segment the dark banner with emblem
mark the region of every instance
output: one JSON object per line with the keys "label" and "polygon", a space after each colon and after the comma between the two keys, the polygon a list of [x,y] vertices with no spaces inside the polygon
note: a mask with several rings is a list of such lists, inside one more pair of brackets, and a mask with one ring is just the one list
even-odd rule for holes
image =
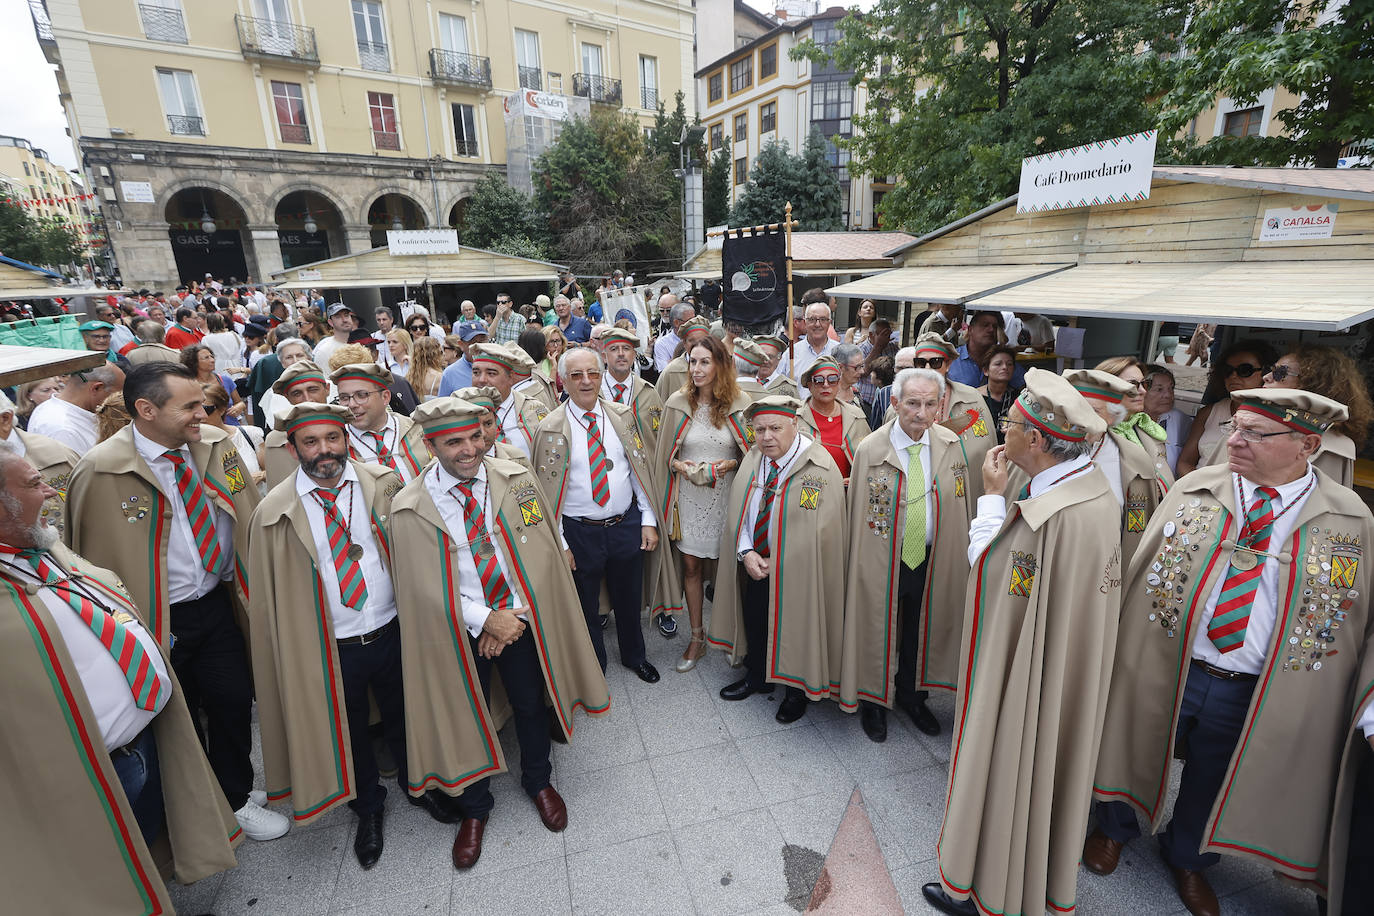
{"label": "dark banner with emblem", "polygon": [[784,316],[787,306],[785,233],[781,231],[753,233],[747,230],[741,235],[732,230],[724,239],[722,251],[722,319],[746,325],[758,325],[776,321]]}

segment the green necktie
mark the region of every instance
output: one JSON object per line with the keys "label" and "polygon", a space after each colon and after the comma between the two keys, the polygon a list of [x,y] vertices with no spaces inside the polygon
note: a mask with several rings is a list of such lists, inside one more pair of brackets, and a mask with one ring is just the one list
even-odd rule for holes
{"label": "green necktie", "polygon": [[921,443],[916,443],[906,448],[908,452],[906,509],[902,549],[902,561],[911,570],[923,563],[926,555],[926,507],[924,502],[926,493],[925,479],[920,457]]}

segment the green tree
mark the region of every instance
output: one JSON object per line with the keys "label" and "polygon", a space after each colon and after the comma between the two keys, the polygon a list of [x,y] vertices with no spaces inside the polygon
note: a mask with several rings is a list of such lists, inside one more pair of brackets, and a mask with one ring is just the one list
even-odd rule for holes
{"label": "green tree", "polygon": [[722,147],[706,159],[703,177],[703,203],[705,224],[709,227],[725,224],[729,218],[732,162],[730,156],[730,142],[728,138],[724,138]]}
{"label": "green tree", "polygon": [[493,174],[487,174],[478,180],[464,210],[460,233],[464,245],[491,250],[503,250],[500,243],[507,238],[523,238],[527,241],[543,242],[544,235],[531,198]]}
{"label": "green tree", "polygon": [[[902,177],[882,203],[887,225],[925,232],[1016,192],[1022,157],[1142,130],[1155,124],[1146,100],[1167,87],[1164,55],[1176,47],[1168,36],[1181,33],[1188,0],[881,0],[871,12],[841,20],[841,39],[828,50],[837,70],[854,72],[853,84],[866,79],[870,100],[865,112],[854,117],[854,138],[844,141],[853,153],[852,171]],[[793,54],[824,61],[827,52],[807,42]]]}
{"label": "green tree", "polygon": [[745,190],[736,202],[729,221],[732,226],[759,225],[783,221],[787,202],[791,202],[793,218],[800,222],[801,231],[828,231],[842,229],[839,183],[835,174],[826,161],[825,142],[818,130],[813,130],[806,143],[804,156],[791,155],[786,142],[769,144],[757,155]]}
{"label": "green tree", "polygon": [[15,203],[0,203],[0,254],[39,266],[54,268],[81,261],[82,244],[79,235],[69,223],[57,217],[37,218]]}
{"label": "green tree", "polygon": [[[1343,3],[1321,0],[1308,4],[1246,0],[1215,0],[1199,5],[1182,40],[1188,52],[1174,63],[1175,85],[1162,101],[1162,136],[1184,135],[1171,144],[1176,155],[1187,161],[1223,164],[1280,166],[1291,162],[1333,168],[1345,144],[1374,137],[1374,0],[1353,0]],[[1277,85],[1292,91],[1298,103],[1275,113],[1286,129],[1281,136],[1199,138],[1189,129],[1192,119],[1215,103],[1217,94],[1228,96],[1238,108],[1257,103],[1261,93]]]}
{"label": "green tree", "polygon": [[56,267],[73,263],[79,263],[82,259],[82,245],[80,235],[68,221],[60,217],[49,217],[35,220],[35,229],[42,253],[42,265]]}
{"label": "green tree", "polygon": [[800,222],[802,231],[840,231],[844,229],[840,183],[835,170],[831,167],[827,154],[827,142],[818,128],[813,127],[804,145],[802,156],[802,183],[792,201],[794,218]]}

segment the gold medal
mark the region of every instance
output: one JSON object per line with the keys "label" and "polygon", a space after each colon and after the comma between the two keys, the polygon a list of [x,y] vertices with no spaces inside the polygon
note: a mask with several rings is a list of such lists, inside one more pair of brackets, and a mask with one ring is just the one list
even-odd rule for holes
{"label": "gold medal", "polygon": [[1233,553],[1230,559],[1230,564],[1232,568],[1241,571],[1247,571],[1254,568],[1258,564],[1259,560],[1258,555],[1254,552],[1245,548],[1238,548]]}
{"label": "gold medal", "polygon": [[475,552],[480,558],[485,559],[491,557],[494,553],[494,548],[492,543],[489,538],[483,538],[481,541],[477,542]]}
{"label": "gold medal", "polygon": [[360,544],[351,543],[346,550],[347,557],[351,560],[356,562],[362,558],[364,551]]}

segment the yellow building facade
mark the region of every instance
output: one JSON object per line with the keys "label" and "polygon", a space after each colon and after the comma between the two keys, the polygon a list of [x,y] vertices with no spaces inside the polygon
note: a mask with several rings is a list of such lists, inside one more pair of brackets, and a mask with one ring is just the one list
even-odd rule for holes
{"label": "yellow building facade", "polygon": [[163,286],[203,275],[262,278],[285,267],[375,247],[387,229],[455,226],[476,179],[527,150],[530,131],[508,115],[513,96],[520,111],[587,111],[589,106],[618,107],[650,125],[659,104],[683,89],[691,102],[694,13],[690,0],[592,0],[575,4],[541,0],[96,0],[46,0],[35,8],[35,27],[49,60],[59,65],[59,87],[71,128],[106,211],[125,283]]}
{"label": "yellow building facade", "polygon": [[76,230],[82,241],[83,256],[89,256],[93,238],[99,234],[93,226],[88,192],[78,179],[61,166],[51,161],[46,151],[35,147],[23,138],[0,135],[0,184],[4,185],[3,196],[13,201],[36,219],[61,219]]}

